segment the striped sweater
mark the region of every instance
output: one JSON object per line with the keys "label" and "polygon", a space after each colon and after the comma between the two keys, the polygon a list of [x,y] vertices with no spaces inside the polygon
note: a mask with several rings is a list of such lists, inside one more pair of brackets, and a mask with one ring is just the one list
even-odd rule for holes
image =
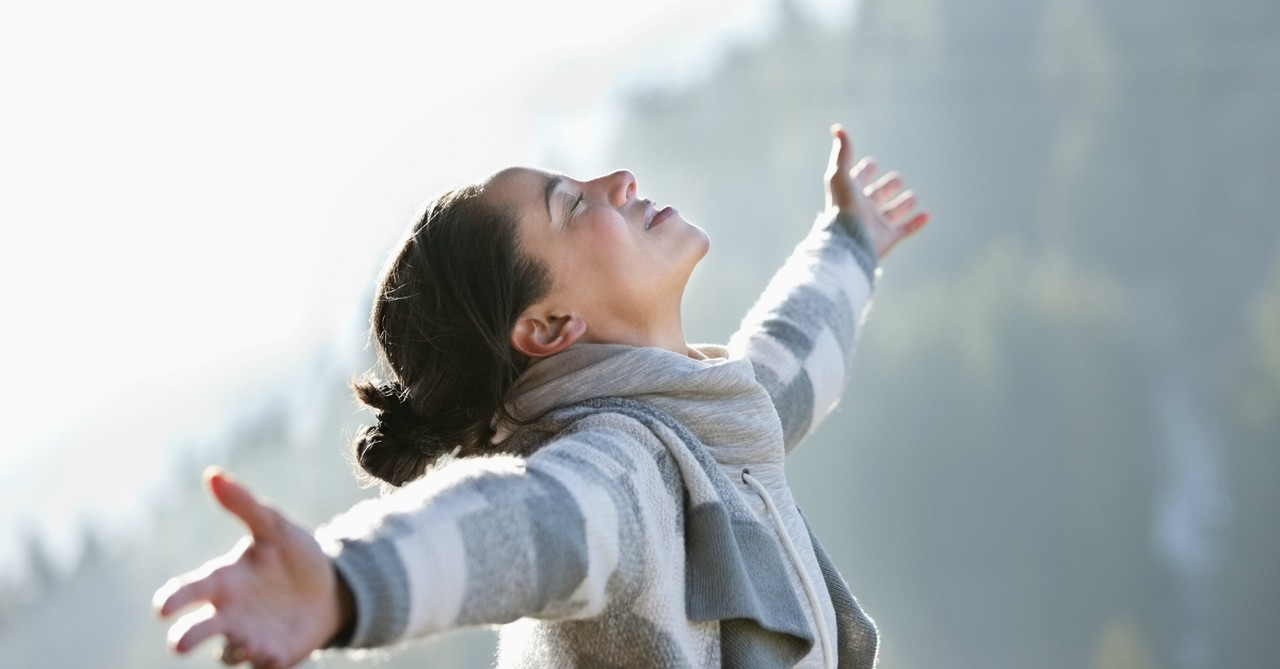
{"label": "striped sweater", "polygon": [[785,479],[784,457],[836,404],[877,271],[876,254],[857,218],[843,213],[824,215],[773,280],[728,346],[697,346],[683,356],[663,349],[582,343],[530,366],[509,396],[517,415],[541,417],[496,437],[507,454],[450,461],[391,494],[362,503],[316,532],[352,591],[357,611],[350,647],[381,646],[461,626],[502,624],[498,665],[514,667],[872,667],[876,657],[876,633],[801,516]]}

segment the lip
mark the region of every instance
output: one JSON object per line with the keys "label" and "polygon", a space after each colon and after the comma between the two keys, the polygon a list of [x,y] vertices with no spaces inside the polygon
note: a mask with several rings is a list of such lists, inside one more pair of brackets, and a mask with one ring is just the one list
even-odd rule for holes
{"label": "lip", "polygon": [[679,212],[673,207],[668,206],[654,212],[654,205],[650,202],[646,200],[646,220],[645,229],[647,230],[661,223],[671,216]]}
{"label": "lip", "polygon": [[668,218],[677,214],[679,212],[673,207],[667,206],[657,212],[654,216],[649,225],[652,227],[664,222]]}

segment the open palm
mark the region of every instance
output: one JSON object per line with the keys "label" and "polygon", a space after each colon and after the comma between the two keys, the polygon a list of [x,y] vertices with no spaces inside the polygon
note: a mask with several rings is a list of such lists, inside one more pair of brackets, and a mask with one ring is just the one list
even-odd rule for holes
{"label": "open palm", "polygon": [[882,258],[901,240],[913,234],[926,224],[930,217],[927,211],[917,209],[916,195],[910,190],[903,191],[902,176],[896,172],[890,172],[872,183],[878,167],[873,158],[867,157],[853,165],[853,147],[843,127],[837,125],[832,127],[833,137],[832,152],[826,175],[826,203],[828,208],[835,207],[854,214],[861,219],[872,238],[878,255]]}
{"label": "open palm", "polygon": [[170,629],[169,642],[178,653],[185,653],[212,636],[222,635],[227,639],[221,658],[227,664],[249,662],[257,669],[290,667],[305,658],[311,651],[323,646],[342,625],[342,613],[337,594],[338,584],[330,561],[311,534],[276,510],[256,500],[248,490],[221,471],[211,470],[205,478],[213,495],[223,507],[244,522],[250,533],[229,552],[193,571],[170,580],[155,594],[154,603],[160,616],[168,618],[194,605],[202,605],[180,617]]}

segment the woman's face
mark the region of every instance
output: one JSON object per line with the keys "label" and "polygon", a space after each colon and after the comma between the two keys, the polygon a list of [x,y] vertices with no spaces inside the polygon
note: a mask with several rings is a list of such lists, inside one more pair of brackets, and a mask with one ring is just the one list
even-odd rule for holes
{"label": "woman's face", "polygon": [[706,254],[710,241],[703,230],[685,221],[674,208],[656,206],[652,201],[637,197],[636,178],[628,171],[619,171],[587,181],[529,168],[510,168],[493,175],[484,186],[484,197],[516,211],[521,252],[541,262],[549,271],[553,282],[549,295],[540,302],[552,313],[581,316],[586,323],[585,341],[662,346],[678,336],[680,348],[684,346],[680,322],[680,301],[695,264]]}

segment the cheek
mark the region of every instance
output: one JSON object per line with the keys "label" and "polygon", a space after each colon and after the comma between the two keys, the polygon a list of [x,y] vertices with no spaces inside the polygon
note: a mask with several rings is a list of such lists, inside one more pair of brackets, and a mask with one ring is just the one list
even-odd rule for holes
{"label": "cheek", "polygon": [[567,288],[580,295],[599,292],[607,293],[616,290],[619,280],[636,264],[633,258],[634,252],[629,241],[617,232],[604,225],[590,228],[584,227],[576,231],[577,234],[560,239],[549,254],[553,271]]}
{"label": "cheek", "polygon": [[618,225],[599,225],[590,229],[590,234],[584,236],[584,248],[580,249],[580,257],[592,266],[605,270],[620,265],[632,265],[638,262],[640,253],[636,246],[636,240],[630,231]]}
{"label": "cheek", "polygon": [[663,253],[660,248],[646,248],[638,244],[635,236],[612,231],[595,236],[592,243],[583,255],[582,261],[588,281],[594,283],[596,292],[606,295],[609,299],[627,302],[633,301],[651,289],[656,278],[662,274]]}

